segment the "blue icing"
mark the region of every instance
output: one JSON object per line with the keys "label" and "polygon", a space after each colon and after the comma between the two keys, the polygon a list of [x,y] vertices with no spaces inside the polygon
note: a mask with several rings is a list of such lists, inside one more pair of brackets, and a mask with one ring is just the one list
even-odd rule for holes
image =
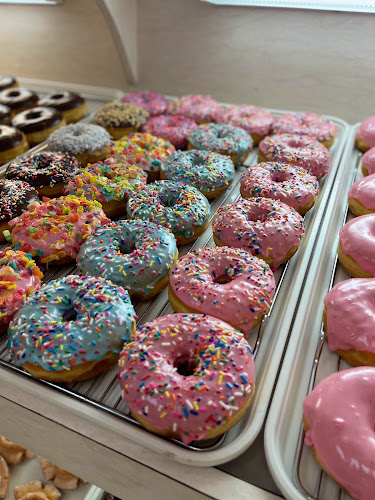
{"label": "blue icing", "polygon": [[85,275],[100,276],[122,286],[132,294],[150,295],[158,281],[168,275],[173,262],[178,258],[175,236],[166,229],[150,222],[131,220],[129,221],[122,221],[105,226],[96,228],[95,232],[85,241],[78,254],[77,263],[79,273]]}

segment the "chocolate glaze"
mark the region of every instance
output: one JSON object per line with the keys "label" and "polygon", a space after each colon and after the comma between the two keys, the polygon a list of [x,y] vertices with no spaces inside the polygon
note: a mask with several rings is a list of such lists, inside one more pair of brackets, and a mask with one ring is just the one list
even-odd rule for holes
{"label": "chocolate glaze", "polygon": [[63,117],[60,111],[50,107],[38,107],[40,106],[23,111],[12,118],[12,125],[27,134],[28,133],[38,132],[56,126],[62,121]]}
{"label": "chocolate glaze", "polygon": [[16,80],[11,76],[9,75],[0,75],[0,91],[1,91],[10,87],[15,86],[15,84],[17,84]]}
{"label": "chocolate glaze", "polygon": [[0,151],[5,151],[17,147],[21,142],[23,138],[24,134],[20,131],[13,127],[8,126],[4,125],[0,125]]}
{"label": "chocolate glaze", "polygon": [[7,106],[0,104],[0,124],[9,124],[10,122],[11,113],[11,109]]}
{"label": "chocolate glaze", "polygon": [[73,92],[67,91],[57,91],[47,95],[39,100],[38,105],[52,107],[60,111],[67,111],[78,107],[82,105],[85,101],[81,96]]}
{"label": "chocolate glaze", "polygon": [[28,206],[31,203],[38,200],[38,192],[31,186],[28,183],[16,180],[0,180],[0,223],[7,222],[15,217],[19,216]]}
{"label": "chocolate glaze", "polygon": [[27,89],[23,88],[9,88],[0,92],[0,103],[4,104],[8,106],[13,110],[15,110],[36,104],[38,100],[38,96],[33,92]]}

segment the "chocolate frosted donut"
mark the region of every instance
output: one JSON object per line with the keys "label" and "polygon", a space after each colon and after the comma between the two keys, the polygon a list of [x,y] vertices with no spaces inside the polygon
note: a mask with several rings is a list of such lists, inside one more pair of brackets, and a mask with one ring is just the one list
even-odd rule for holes
{"label": "chocolate frosted donut", "polygon": [[38,98],[37,94],[27,89],[23,88],[9,88],[0,92],[0,103],[5,105],[12,109],[13,116],[14,115],[26,109],[32,108],[37,105]]}
{"label": "chocolate frosted donut", "polygon": [[12,76],[8,75],[0,75],[0,91],[4,90],[8,88],[14,87],[18,87],[18,83],[17,82]]}
{"label": "chocolate frosted donut", "polygon": [[6,163],[29,149],[29,145],[25,136],[22,132],[15,128],[4,125],[0,125],[0,165]]}
{"label": "chocolate frosted donut", "polygon": [[84,99],[76,93],[68,91],[56,91],[45,96],[39,100],[38,105],[43,106],[51,107],[56,109],[62,113],[67,123],[73,123],[83,118],[87,111],[87,105]]}
{"label": "chocolate frosted donut", "polygon": [[8,106],[0,104],[0,125],[9,125],[10,123],[11,114],[11,110]]}
{"label": "chocolate frosted donut", "polygon": [[12,120],[12,125],[20,130],[25,134],[31,148],[32,147],[47,139],[50,134],[55,130],[66,124],[61,112],[53,108],[37,106],[31,109],[28,109],[16,115]]}
{"label": "chocolate frosted donut", "polygon": [[141,126],[146,123],[149,117],[149,113],[140,107],[127,103],[108,103],[96,112],[93,121],[97,124],[102,126],[117,140],[126,135],[138,131]]}

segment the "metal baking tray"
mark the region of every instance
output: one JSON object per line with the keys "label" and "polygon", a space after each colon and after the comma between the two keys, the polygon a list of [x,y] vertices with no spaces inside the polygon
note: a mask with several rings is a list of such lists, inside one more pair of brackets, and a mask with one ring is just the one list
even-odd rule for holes
{"label": "metal baking tray", "polygon": [[331,373],[352,367],[347,362],[328,349],[328,345],[324,338],[322,319],[324,297],[336,283],[351,278],[337,260],[337,250],[339,238],[339,230],[346,222],[354,217],[348,210],[347,194],[350,187],[356,179],[363,177],[360,167],[362,154],[355,148],[355,137],[359,124],[351,128],[348,141],[326,209],[326,215],[322,223],[306,279],[306,285],[300,298],[287,349],[266,424],[265,437],[265,447],[268,464],[275,481],[286,498],[296,500],[310,499],[329,500],[346,500],[352,498],[343,492],[321,469],[315,461],[309,448],[303,444],[304,434],[302,426],[303,400],[316,384]]}
{"label": "metal baking tray", "polygon": [[[140,427],[129,415],[126,405],[121,398],[115,368],[89,381],[62,386],[39,381],[40,386],[39,393],[42,394],[44,387],[54,388],[82,403],[81,409],[83,413],[91,406],[101,410],[103,416],[97,424],[105,428],[105,414],[117,417],[124,440],[134,440],[141,437],[142,444],[179,462],[197,466],[212,466],[227,462],[239,455],[254,441],[262,427],[275,383],[300,292],[305,282],[305,278],[318,229],[322,220],[340,161],[349,129],[346,123],[334,117],[329,117],[338,127],[338,136],[331,150],[332,163],[330,171],[320,182],[320,191],[315,207],[305,216],[306,234],[297,253],[288,264],[280,267],[275,276],[278,283],[277,292],[270,313],[250,335],[249,342],[255,353],[256,390],[251,407],[244,418],[224,436],[215,442],[205,442],[193,443],[188,446],[178,441],[169,440],[153,435]],[[134,303],[140,325],[158,316],[173,312],[169,303],[167,291],[165,289],[158,297],[150,301]],[[219,207],[240,198],[240,177],[246,166],[257,164],[257,148],[248,157],[244,165],[237,168],[234,182],[227,191],[211,203],[211,219]],[[183,256],[190,250],[213,245],[211,223],[208,228],[193,245],[185,245],[179,248],[179,255]],[[0,342],[0,376],[2,368],[20,373],[25,377],[29,376],[11,364],[5,346],[6,342],[4,337]],[[74,272],[75,265],[53,268],[46,272],[46,281]],[[270,110],[276,117],[288,111]],[[47,145],[41,145],[38,150],[42,150]],[[136,429],[142,434],[136,433]]]}

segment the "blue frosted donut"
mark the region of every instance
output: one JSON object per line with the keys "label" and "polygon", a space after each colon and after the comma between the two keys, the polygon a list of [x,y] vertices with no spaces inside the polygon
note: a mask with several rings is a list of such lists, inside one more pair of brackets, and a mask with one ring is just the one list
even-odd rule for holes
{"label": "blue frosted donut", "polygon": [[243,129],[226,124],[224,125],[213,123],[206,123],[191,132],[188,137],[188,149],[194,149],[207,150],[230,156],[234,164],[237,165],[244,161],[247,155],[252,149],[253,140],[249,134]]}
{"label": "blue frosted donut", "polygon": [[130,218],[145,220],[170,228],[176,238],[177,243],[184,244],[195,240],[198,236],[204,232],[208,225],[210,212],[210,206],[206,197],[195,188],[186,184],[164,180],[147,185],[140,191],[136,194],[132,194],[129,199],[127,211]]}
{"label": "blue frosted donut", "polygon": [[194,150],[188,151],[179,151],[166,158],[161,166],[161,178],[173,181],[178,181],[186,183],[195,187],[203,194],[210,199],[214,198],[226,190],[231,184],[235,175],[235,169],[232,161],[228,156],[208,151]]}
{"label": "blue frosted donut", "polygon": [[13,363],[24,368],[35,377],[47,380],[68,382],[85,379],[95,375],[115,364],[124,343],[130,338],[135,327],[135,313],[127,291],[102,278],[71,276],[52,281],[44,285],[26,300],[11,322],[8,332],[8,349]]}
{"label": "blue frosted donut", "polygon": [[122,286],[132,295],[136,295],[140,298],[149,298],[157,294],[167,285],[169,272],[173,264],[177,260],[178,254],[175,237],[165,228],[146,221],[128,220],[110,224],[97,229],[85,242],[81,248],[77,260],[79,274],[85,275],[100,276]]}

